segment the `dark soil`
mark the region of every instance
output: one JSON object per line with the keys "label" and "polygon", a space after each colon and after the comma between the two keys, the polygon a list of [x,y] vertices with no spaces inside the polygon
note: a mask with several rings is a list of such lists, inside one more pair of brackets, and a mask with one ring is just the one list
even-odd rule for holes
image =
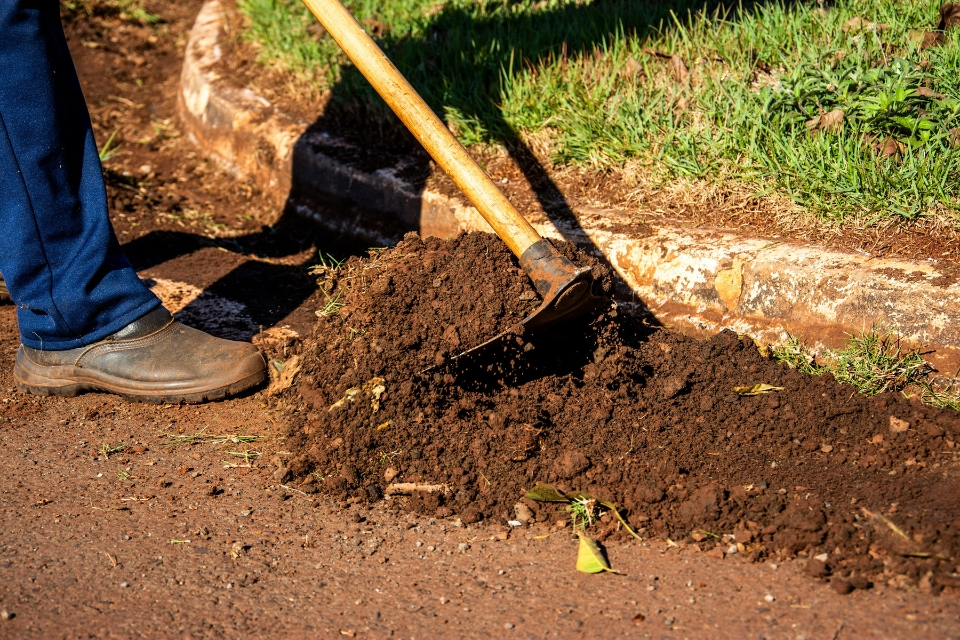
{"label": "dark soil", "polygon": [[[547,336],[516,338],[517,347],[492,364],[426,369],[510,326],[534,305],[529,282],[495,236],[471,233],[446,242],[409,235],[395,248],[350,261],[336,278],[328,279],[329,295],[346,303],[341,313],[320,318],[313,339],[306,344],[299,393],[310,408],[291,436],[294,472],[324,475],[323,488],[338,499],[379,500],[390,481],[450,485],[449,493],[415,493],[406,507],[438,517],[458,516],[464,524],[486,519],[502,524],[515,518],[515,504],[522,502],[533,511],[533,521],[551,523],[561,518],[556,505],[521,500],[526,490],[543,481],[565,490],[582,490],[620,505],[642,535],[697,542],[702,552],[747,554],[751,559],[827,555],[827,561],[811,560],[811,572],[843,589],[882,580],[925,581],[935,587],[959,586],[956,556],[960,548],[960,488],[954,462],[960,419],[955,412],[929,408],[893,393],[867,398],[827,377],[802,375],[763,356],[751,340],[726,332],[704,342],[648,327],[621,308],[590,323]],[[783,392],[752,397],[738,395],[732,388],[759,383],[785,387]],[[602,540],[626,540],[629,535],[610,519],[593,532]]]}

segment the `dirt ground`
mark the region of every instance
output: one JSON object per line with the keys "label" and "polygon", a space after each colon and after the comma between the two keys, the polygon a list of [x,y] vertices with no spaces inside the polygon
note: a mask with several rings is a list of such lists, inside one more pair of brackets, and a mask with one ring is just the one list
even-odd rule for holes
{"label": "dirt ground", "polygon": [[[590,343],[571,355],[579,369],[537,377],[536,360],[524,380],[465,380],[458,372],[430,374],[424,384],[438,392],[460,387],[446,402],[456,420],[484,419],[483,435],[501,425],[513,442],[510,457],[486,453],[503,484],[476,501],[475,522],[463,503],[423,504],[412,498],[376,496],[383,475],[350,485],[350,457],[380,450],[411,431],[384,429],[362,448],[346,438],[340,457],[311,449],[305,425],[340,429],[327,405],[377,367],[373,340],[384,324],[369,312],[316,318],[327,299],[308,272],[318,249],[341,256],[363,252],[343,238],[318,238],[294,219],[263,229],[272,212],[254,189],[210,168],[178,132],[174,97],[185,36],[200,2],[147,4],[164,21],[154,29],[121,18],[104,6],[64,13],[68,34],[101,143],[118,129],[119,152],[107,162],[113,221],[134,265],[184,321],[221,335],[255,340],[276,360],[290,363],[296,353],[312,382],[273,396],[263,389],[234,400],[201,406],[141,406],[96,393],[74,399],[32,398],[13,390],[12,368],[18,338],[13,307],[0,307],[0,345],[9,365],[0,369],[0,442],[8,454],[0,498],[0,576],[0,637],[471,637],[700,637],[743,638],[960,637],[960,612],[949,561],[932,556],[955,553],[957,523],[942,520],[957,509],[953,450],[956,419],[896,398],[851,398],[822,379],[806,380],[771,365],[733,335],[698,344],[676,335],[641,333],[627,315],[602,319],[600,338],[641,376],[622,386],[635,396],[629,406],[582,404],[610,384],[605,372],[615,361]],[[619,574],[587,575],[575,572],[576,541],[549,510],[530,504],[532,519],[519,528],[504,522],[527,475],[510,479],[510,469],[541,467],[543,480],[571,484],[591,476],[622,502],[645,541],[626,538],[603,522],[606,551]],[[825,523],[755,531],[765,551],[729,553],[744,538],[696,541],[680,518],[689,491],[710,507],[702,481],[714,475],[717,533],[741,535],[735,481],[756,475],[754,492],[785,508],[799,500],[817,502]],[[835,539],[841,558],[874,558],[880,566],[836,563],[831,547],[826,568],[777,542],[781,530],[820,534],[847,517],[868,534],[866,553]],[[426,466],[447,463],[436,431],[416,432],[422,456],[394,461],[400,480],[484,480],[468,444],[476,440],[461,427],[460,473]],[[722,393],[727,423],[677,425],[692,402],[698,415],[712,412],[701,398],[717,396],[735,380],[747,375],[812,394],[826,394],[821,410],[783,395],[736,400]],[[633,442],[583,440],[581,456],[546,464],[579,422],[602,420],[659,425],[658,435]],[[337,334],[343,348],[356,348],[357,367],[328,380],[318,346],[325,326],[355,318],[365,324]],[[424,323],[421,341],[446,336],[446,347],[425,353],[435,365],[459,341],[473,339],[469,326],[448,333],[449,304],[433,323]],[[804,462],[764,481],[750,459],[770,442],[758,426],[768,421],[778,439],[775,462]],[[870,513],[909,529],[910,548],[897,547],[857,505],[825,507],[833,496],[859,496]],[[490,317],[499,325],[525,311],[524,283],[517,277],[509,300]],[[606,447],[633,451],[635,472],[612,479],[616,464],[597,465]],[[402,396],[385,377],[384,422]],[[673,357],[698,350],[709,356],[712,368]],[[565,424],[548,395],[562,392],[571,424]],[[675,467],[646,472],[640,463],[668,460],[675,451]],[[710,433],[710,449],[684,445],[689,435]],[[469,250],[491,249],[489,266],[506,257],[483,239]],[[513,415],[545,400],[549,415]],[[890,432],[890,415],[910,424],[906,432]],[[390,295],[384,284],[356,295]],[[532,443],[522,425],[544,430]],[[328,478],[308,480],[307,470],[327,471]]]}

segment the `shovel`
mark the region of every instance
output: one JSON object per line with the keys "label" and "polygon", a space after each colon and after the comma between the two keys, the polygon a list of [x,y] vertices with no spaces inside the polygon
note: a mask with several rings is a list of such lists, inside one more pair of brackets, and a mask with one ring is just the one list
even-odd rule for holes
{"label": "shovel", "polygon": [[[437,163],[449,176],[519,260],[520,266],[529,276],[542,299],[541,305],[522,322],[525,335],[582,316],[597,308],[605,300],[593,294],[594,276],[590,268],[578,268],[537,232],[517,211],[349,12],[338,0],[302,0],[369,82]],[[455,356],[451,360],[485,351],[503,341],[511,333],[505,332],[482,344]]]}

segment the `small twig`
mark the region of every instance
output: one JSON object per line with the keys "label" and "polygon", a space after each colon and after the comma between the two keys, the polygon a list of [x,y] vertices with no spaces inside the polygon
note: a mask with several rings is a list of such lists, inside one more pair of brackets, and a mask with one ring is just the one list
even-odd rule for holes
{"label": "small twig", "polygon": [[283,484],[281,484],[278,486],[289,491],[298,493],[302,495],[308,499],[308,500],[313,501],[313,499],[307,494],[303,491],[290,486]]}
{"label": "small twig", "polygon": [[410,495],[415,492],[425,492],[429,493],[438,492],[449,493],[450,487],[445,484],[437,484],[433,485],[413,483],[394,483],[386,487],[385,492],[386,495]]}
{"label": "small twig", "polygon": [[886,524],[889,529],[905,540],[910,540],[909,536],[897,525],[887,518],[880,514],[876,514],[863,507],[861,509],[866,516],[871,519],[877,519]]}
{"label": "small twig", "polygon": [[839,626],[832,636],[831,640],[836,640],[838,639],[841,632],[844,628],[845,626],[845,622],[841,622]]}
{"label": "small twig", "polygon": [[102,551],[103,554],[107,556],[111,563],[112,567],[114,567],[118,566],[118,561],[106,551]]}

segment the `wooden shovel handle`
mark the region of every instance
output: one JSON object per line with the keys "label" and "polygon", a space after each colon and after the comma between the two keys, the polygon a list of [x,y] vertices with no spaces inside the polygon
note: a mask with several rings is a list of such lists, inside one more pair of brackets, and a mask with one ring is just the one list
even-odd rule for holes
{"label": "wooden shovel handle", "polygon": [[431,109],[396,68],[345,7],[337,0],[302,0],[360,71],[434,159],[446,172],[518,258],[531,246],[542,239],[526,219],[521,216]]}

